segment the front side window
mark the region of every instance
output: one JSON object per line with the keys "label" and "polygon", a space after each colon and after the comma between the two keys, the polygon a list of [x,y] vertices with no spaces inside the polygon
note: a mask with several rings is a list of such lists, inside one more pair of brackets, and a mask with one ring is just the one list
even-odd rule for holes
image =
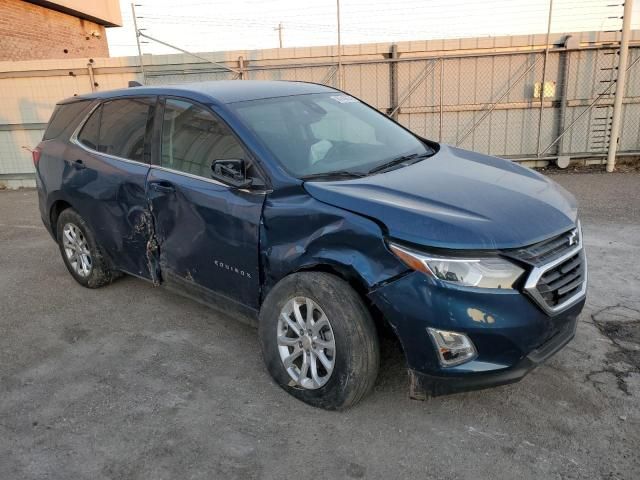
{"label": "front side window", "polygon": [[211,179],[212,164],[215,160],[242,159],[246,157],[243,148],[227,127],[205,108],[187,101],[174,99],[167,99],[165,104],[162,130],[161,165],[167,168]]}
{"label": "front side window", "polygon": [[100,152],[131,160],[144,162],[145,138],[147,123],[155,102],[154,98],[128,98],[108,101],[104,103],[94,111],[85,124],[78,136],[78,140],[87,147]]}
{"label": "front side window", "polygon": [[297,177],[315,176],[335,172],[344,172],[363,175],[396,159],[410,158],[421,158],[433,153],[432,149],[390,119],[348,95],[335,93],[301,95],[239,102],[230,105],[237,115],[268,148],[285,169]]}

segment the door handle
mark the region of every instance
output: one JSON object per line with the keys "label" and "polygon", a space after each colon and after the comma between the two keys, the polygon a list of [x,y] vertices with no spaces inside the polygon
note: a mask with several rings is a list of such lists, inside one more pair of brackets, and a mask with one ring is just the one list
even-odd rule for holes
{"label": "door handle", "polygon": [[74,168],[79,170],[82,169],[86,168],[86,166],[84,164],[83,160],[80,159],[76,159],[72,164]]}
{"label": "door handle", "polygon": [[174,192],[175,190],[173,184],[167,181],[157,181],[153,182],[150,182],[149,187],[159,192],[170,193]]}

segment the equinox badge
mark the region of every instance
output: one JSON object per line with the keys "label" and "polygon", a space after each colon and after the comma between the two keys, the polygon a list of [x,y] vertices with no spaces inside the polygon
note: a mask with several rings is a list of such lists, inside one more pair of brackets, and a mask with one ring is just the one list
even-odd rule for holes
{"label": "equinox badge", "polygon": [[222,262],[218,260],[214,260],[214,264],[218,267],[240,275],[247,278],[252,278],[250,273],[243,270],[239,269],[238,268]]}

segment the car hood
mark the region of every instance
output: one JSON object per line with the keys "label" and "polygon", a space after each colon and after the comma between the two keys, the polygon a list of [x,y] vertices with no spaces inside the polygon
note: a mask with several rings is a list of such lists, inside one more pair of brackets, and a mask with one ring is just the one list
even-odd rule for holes
{"label": "car hood", "polygon": [[309,194],[318,200],[371,218],[383,224],[390,237],[421,245],[441,248],[482,249],[514,248],[528,245],[563,232],[575,225],[577,209],[574,197],[558,184],[538,173],[509,161],[460,149],[442,144],[436,154],[412,165],[387,172],[352,180],[323,182],[306,182],[304,185]]}

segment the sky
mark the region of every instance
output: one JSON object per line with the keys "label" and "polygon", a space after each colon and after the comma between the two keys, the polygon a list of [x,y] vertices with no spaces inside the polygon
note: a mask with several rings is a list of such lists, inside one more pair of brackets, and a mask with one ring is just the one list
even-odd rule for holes
{"label": "sky", "polygon": [[[171,44],[192,52],[202,52],[272,48],[278,48],[278,32],[274,29],[282,22],[283,47],[337,44],[336,0],[275,0],[271,1],[247,0],[136,0],[136,13],[139,28],[145,33]],[[546,33],[550,0],[340,0],[341,34],[342,44],[346,44],[539,33]],[[601,30],[620,30],[623,0],[553,0],[551,32]],[[137,55],[130,0],[121,0],[123,27],[106,29],[111,56]],[[143,53],[158,54],[178,52],[146,39],[142,46]],[[636,0],[632,17],[632,28],[640,28],[640,1]]]}

